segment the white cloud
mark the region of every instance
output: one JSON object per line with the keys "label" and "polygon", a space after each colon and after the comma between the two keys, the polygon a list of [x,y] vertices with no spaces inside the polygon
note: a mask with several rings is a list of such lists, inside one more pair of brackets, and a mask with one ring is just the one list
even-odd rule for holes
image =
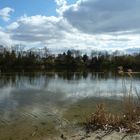
{"label": "white cloud", "polygon": [[9,34],[5,32],[1,27],[0,30],[0,45],[7,46],[11,46],[13,43],[11,39]]}
{"label": "white cloud", "polygon": [[15,9],[13,9],[9,7],[4,7],[6,8],[0,9],[0,16],[3,20],[7,22],[8,21],[10,20],[10,13],[15,11],[13,10]]}
{"label": "white cloud", "polygon": [[19,26],[17,22],[14,22],[9,25],[7,27],[8,30],[13,30],[17,28],[19,27],[17,26]]}
{"label": "white cloud", "polygon": [[33,47],[33,45],[38,44],[37,46],[39,46],[39,44],[43,46],[47,46],[48,48],[54,52],[67,51],[65,50],[72,49],[76,49],[84,51],[90,51],[94,49],[104,50],[105,49],[110,49],[112,50],[132,47],[133,46],[138,47],[139,44],[140,46],[139,40],[140,38],[136,35],[118,35],[120,36],[114,35],[108,35],[104,34],[96,35],[88,34],[80,31],[75,28],[68,23],[67,20],[60,16],[58,17],[50,16],[52,17],[43,16],[39,15],[33,16],[27,16],[25,15],[9,25],[7,28],[7,32],[9,33],[11,37],[14,41],[23,43]]}
{"label": "white cloud", "polygon": [[[65,51],[69,49],[76,49],[86,51],[90,51],[94,49],[104,50],[105,49],[111,50],[131,48],[133,47],[137,48],[140,47],[140,39],[139,34],[132,34],[132,30],[133,31],[137,29],[138,32],[140,26],[139,21],[139,10],[136,5],[137,4],[130,3],[130,0],[126,4],[126,0],[123,1],[109,0],[105,2],[104,0],[80,0],[76,3],[72,5],[68,5],[65,0],[55,0],[58,6],[57,12],[60,14],[57,16],[45,16],[39,15],[29,16],[25,15],[21,17],[6,27],[5,31],[1,29],[0,32],[0,42],[6,43],[6,39],[8,44],[11,40],[15,43],[16,42],[20,43],[27,44],[28,47],[39,46],[39,45],[46,46],[51,50],[55,52],[61,51]],[[126,16],[126,13],[129,14],[129,16]],[[134,15],[134,11],[138,11],[135,13]],[[126,21],[130,21],[127,24]],[[114,32],[111,35],[110,32]],[[120,34],[116,34],[117,31]],[[121,6],[119,7],[120,2]]]}
{"label": "white cloud", "polygon": [[71,5],[64,11],[63,12],[63,16],[75,27],[81,31],[85,32],[86,33],[95,34],[123,32],[129,32],[136,33],[136,32],[140,33],[140,0],[77,0],[79,1],[75,4]]}
{"label": "white cloud", "polygon": [[56,12],[60,15],[58,16],[62,16],[63,12],[68,8],[67,1],[65,0],[55,0],[56,3],[58,7],[57,6]]}
{"label": "white cloud", "polygon": [[24,16],[22,17],[15,22],[9,25],[7,28],[12,37],[12,39],[20,41],[31,42],[41,42],[41,43],[47,40],[59,39],[64,37],[66,32],[71,32],[71,25],[68,24],[66,20],[65,20],[61,17],[56,17],[52,16],[50,17],[38,15],[34,16],[30,16],[32,17]]}
{"label": "white cloud", "polygon": [[62,6],[67,4],[66,0],[55,0],[55,1],[58,6]]}

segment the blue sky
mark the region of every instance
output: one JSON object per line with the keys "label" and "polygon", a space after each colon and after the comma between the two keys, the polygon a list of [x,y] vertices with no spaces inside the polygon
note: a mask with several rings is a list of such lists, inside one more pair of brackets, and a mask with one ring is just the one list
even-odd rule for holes
{"label": "blue sky", "polygon": [[[52,15],[56,15],[56,8],[57,6],[54,0],[0,0],[0,8],[6,7],[10,7],[14,9],[15,9],[16,12],[14,13],[13,17],[18,17],[24,14],[27,14],[31,16],[32,15],[40,14],[49,16]],[[70,4],[74,3],[77,1],[75,0],[68,0],[67,2]]]}
{"label": "blue sky", "polygon": [[56,9],[56,5],[53,0],[0,0],[0,8],[6,7],[10,7],[14,9],[15,9],[15,11],[11,19],[14,20],[18,17],[19,17],[25,14],[30,15],[28,16],[39,14],[46,15],[50,16],[48,15],[54,15],[56,14],[55,9]]}
{"label": "blue sky", "polygon": [[138,0],[101,0],[0,0],[0,44],[7,46],[13,46],[17,44],[22,44],[28,46],[28,48],[33,47],[41,47],[45,46],[54,51],[63,51],[69,49],[73,49],[87,51],[91,51],[96,49],[103,50],[122,50],[130,48],[140,48],[140,7],[140,1]]}
{"label": "blue sky", "polygon": [[[19,17],[25,14],[29,16],[35,15],[39,15],[52,16],[52,15],[55,16],[57,15],[56,10],[57,5],[56,4],[54,0],[0,0],[0,9],[4,8],[5,7],[10,7],[14,9],[15,11],[13,15],[12,13],[11,20],[12,21],[13,21],[17,19]],[[75,0],[68,0],[67,2],[70,4],[74,3],[77,1]],[[3,20],[0,20],[0,25],[3,25],[8,23],[3,22]]]}

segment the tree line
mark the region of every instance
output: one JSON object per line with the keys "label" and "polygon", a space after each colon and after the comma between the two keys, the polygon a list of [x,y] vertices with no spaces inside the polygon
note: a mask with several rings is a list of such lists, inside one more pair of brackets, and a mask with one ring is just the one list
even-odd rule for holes
{"label": "tree line", "polygon": [[134,70],[135,71],[139,71],[140,69],[140,53],[132,54],[134,55],[126,54],[120,54],[117,51],[113,53],[103,52],[92,51],[90,55],[81,53],[80,51],[74,50],[69,50],[66,52],[57,54],[57,55],[52,54],[47,50],[49,49],[45,49],[43,53],[42,52],[32,51],[33,50],[27,51],[22,51],[10,50],[4,49],[4,50],[0,52],[0,69],[2,72],[7,71],[26,71],[30,70],[35,71],[39,70],[50,71],[54,70],[55,71],[67,70],[72,71],[79,71],[83,70],[96,71],[102,71],[117,70],[118,65],[119,66],[123,66],[125,70],[126,69],[130,68]]}

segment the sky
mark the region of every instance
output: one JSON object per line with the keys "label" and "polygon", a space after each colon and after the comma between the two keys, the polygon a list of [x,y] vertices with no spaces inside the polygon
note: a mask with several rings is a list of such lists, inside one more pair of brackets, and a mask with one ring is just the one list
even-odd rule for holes
{"label": "sky", "polygon": [[3,45],[9,47],[13,46],[17,44],[23,44],[29,48],[33,48],[46,47],[54,52],[58,52],[65,51],[69,49],[81,50],[82,51],[102,50],[106,50],[110,51],[115,50],[122,50],[129,49],[131,50],[140,48],[140,0],[76,0],[0,0],[0,45]]}

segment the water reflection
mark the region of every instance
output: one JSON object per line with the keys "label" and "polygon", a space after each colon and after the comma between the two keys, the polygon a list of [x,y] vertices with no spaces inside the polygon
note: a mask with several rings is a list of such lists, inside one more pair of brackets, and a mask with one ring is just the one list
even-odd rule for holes
{"label": "water reflection", "polygon": [[[66,73],[27,73],[5,74],[1,74],[0,77],[0,127],[6,124],[10,124],[24,119],[24,125],[26,120],[30,119],[33,120],[48,120],[52,119],[54,123],[53,118],[61,118],[64,111],[66,111],[71,105],[76,104],[80,104],[84,103],[84,106],[88,105],[89,108],[89,103],[89,99],[96,99],[96,103],[100,99],[107,98],[112,99],[120,99],[123,95],[124,90],[122,86],[122,78],[115,74],[110,73],[106,74],[102,73],[70,73],[64,72]],[[139,75],[135,75],[133,80],[133,84],[140,92],[140,79]],[[129,90],[131,80],[129,77],[126,77],[126,86]],[[93,108],[92,101],[90,107]]]}
{"label": "water reflection", "polygon": [[[99,96],[99,94],[103,96],[108,96],[112,93],[114,96],[122,93],[122,78],[117,76],[117,75],[109,73],[110,74],[98,73],[87,73],[83,72],[85,73],[28,73],[20,74],[22,73],[12,74],[4,74],[0,75],[0,93],[1,91],[0,100],[1,100],[5,97],[13,95],[15,95],[15,98],[18,97],[17,92],[23,99],[26,94],[28,94],[27,98],[31,98],[31,95],[36,97],[36,93],[40,94],[38,95],[40,96],[44,96],[42,95],[48,96],[48,92],[53,92],[51,93],[56,95],[54,96],[60,96],[63,92],[63,96],[68,96],[66,97],[75,96]],[[139,85],[140,81],[139,79],[139,75],[135,75],[133,79],[133,85],[139,89]],[[131,79],[128,77],[126,77],[126,86],[130,87],[129,86]]]}

